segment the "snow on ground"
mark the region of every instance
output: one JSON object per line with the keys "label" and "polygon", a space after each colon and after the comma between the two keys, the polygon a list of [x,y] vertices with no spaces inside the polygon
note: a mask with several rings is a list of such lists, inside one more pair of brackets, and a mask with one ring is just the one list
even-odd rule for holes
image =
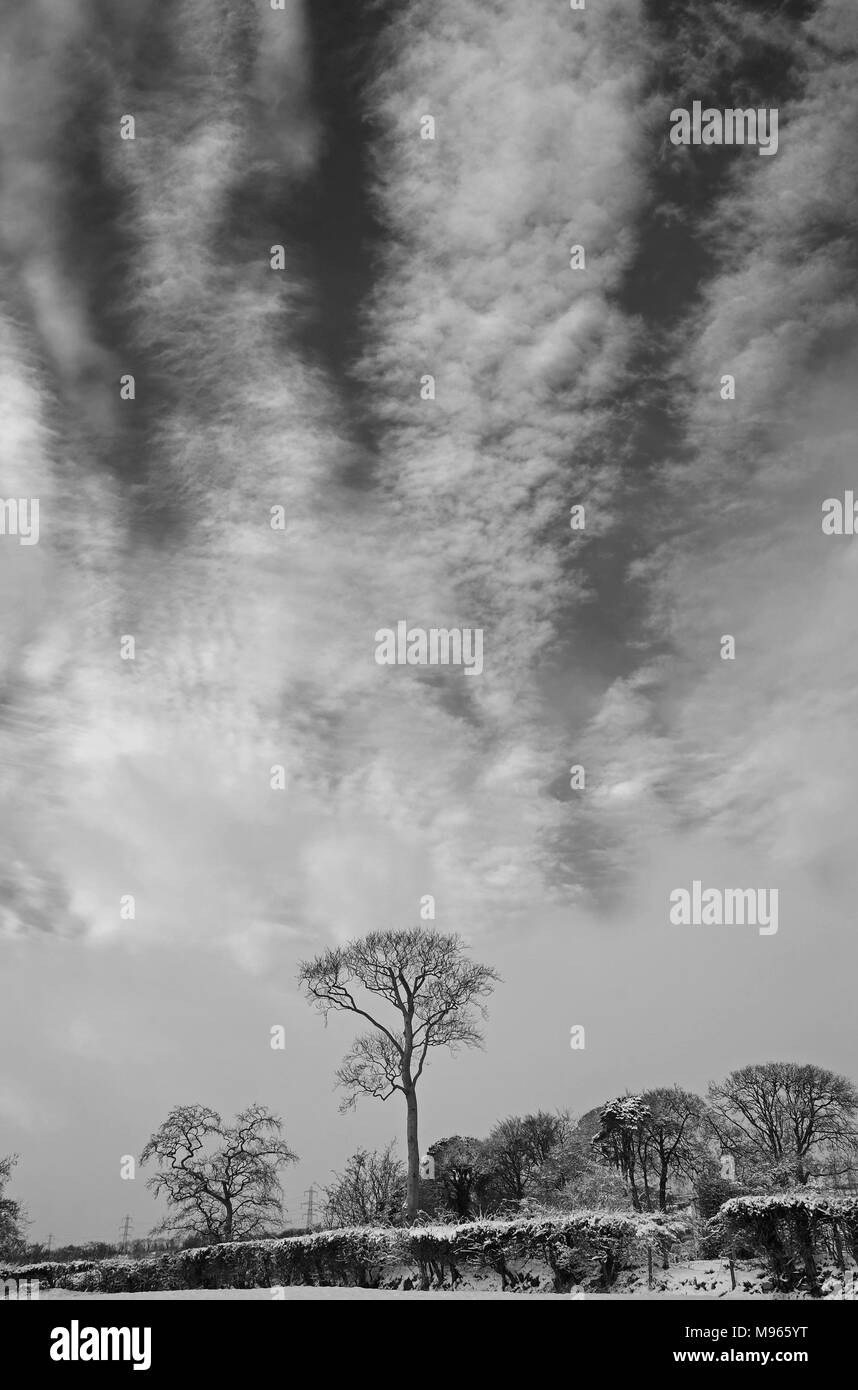
{"label": "snow on ground", "polygon": [[[648,1290],[646,1272],[624,1276],[619,1286],[612,1293],[593,1293],[576,1290],[566,1295],[558,1295],[547,1287],[504,1293],[487,1283],[481,1285],[467,1281],[455,1291],[449,1289],[424,1292],[396,1289],[369,1290],[352,1287],[285,1286],[276,1297],[280,1300],[372,1300],[387,1299],[472,1300],[525,1299],[579,1301],[598,1299],[656,1298],[739,1299],[760,1296],[761,1272],[755,1268],[737,1268],[737,1291],[731,1292],[728,1266],[718,1261],[691,1261],[664,1271],[654,1271],[654,1289]],[[155,1293],[93,1294],[59,1289],[42,1291],[40,1298],[52,1300],[114,1299],[138,1301],[151,1299],[276,1301],[273,1289],[175,1290]]]}
{"label": "snow on ground", "polygon": [[[357,1288],[295,1286],[285,1288],[281,1301],[304,1300],[376,1300],[395,1299],[456,1301],[461,1300],[504,1300],[509,1302],[515,1295],[496,1292],[490,1293],[472,1289],[453,1292],[446,1290],[425,1292],[394,1290],[368,1290]],[[96,1294],[59,1290],[46,1290],[40,1296],[41,1300],[112,1301],[177,1300],[181,1301],[218,1300],[272,1301],[273,1295],[270,1289],[243,1290],[231,1289],[215,1290],[190,1290],[127,1294]],[[546,1301],[562,1299],[582,1303],[593,1299],[623,1301],[625,1296],[609,1294],[561,1295],[546,1292],[521,1295],[519,1299]],[[749,1298],[748,1294],[737,1294],[732,1297]],[[696,1297],[713,1298],[717,1296],[710,1294]],[[670,1295],[655,1295],[665,1299]],[[642,1297],[639,1293],[630,1297]]]}
{"label": "snow on ground", "polygon": [[[447,1289],[425,1292],[397,1289],[371,1290],[349,1287],[286,1286],[277,1291],[267,1288],[245,1289],[174,1290],[149,1293],[96,1294],[60,1289],[42,1289],[39,1299],[51,1301],[87,1301],[102,1300],[137,1301],[158,1300],[183,1301],[222,1300],[266,1301],[411,1299],[416,1300],[556,1300],[573,1301],[645,1299],[730,1301],[773,1298],[765,1274],[756,1265],[736,1264],[736,1290],[732,1290],[728,1263],[720,1260],[690,1260],[653,1273],[653,1289],[648,1288],[646,1269],[624,1274],[612,1293],[599,1293],[577,1290],[565,1295],[556,1294],[546,1287],[503,1293],[488,1283],[480,1284],[468,1281],[454,1291]],[[853,1297],[851,1284],[845,1294],[836,1280],[826,1280],[826,1296],[837,1299]]]}

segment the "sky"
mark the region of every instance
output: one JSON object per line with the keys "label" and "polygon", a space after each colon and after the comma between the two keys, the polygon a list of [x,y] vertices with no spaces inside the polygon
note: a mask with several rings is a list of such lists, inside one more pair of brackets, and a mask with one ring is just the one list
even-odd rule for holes
{"label": "sky", "polygon": [[[435,898],[436,922],[500,972],[481,1051],[436,1058],[423,1083],[420,1145],[537,1108],[585,1111],[628,1089],[679,1083],[699,1090],[743,1063],[806,1060],[858,1076],[854,1022],[858,675],[858,539],[822,532],[822,502],[856,485],[858,12],[851,0],[591,0],[578,12],[555,0],[303,1],[33,0],[0,16],[0,480],[3,498],[39,498],[39,543],[0,535],[0,1021],[0,1151],[21,1155],[12,1191],[30,1210],[32,1239],[115,1239],[127,1212],[142,1236],[163,1216],[144,1183],[119,1174],[174,1105],[199,1101],[229,1117],[254,1100],[272,1107],[300,1161],[283,1178],[288,1221],[355,1149],[405,1139],[398,1097],[341,1116],[333,1075],[353,1033],[342,1017],[325,1027],[295,987],[298,961],[373,928],[417,926],[422,896]],[[484,670],[377,665],[375,633],[398,623],[484,631]],[[672,145],[670,112],[703,105],[779,109],[779,150]],[[779,930],[672,924],[669,894],[698,880],[708,887],[778,889]],[[586,1048],[570,1049],[571,1027],[586,1028]]]}

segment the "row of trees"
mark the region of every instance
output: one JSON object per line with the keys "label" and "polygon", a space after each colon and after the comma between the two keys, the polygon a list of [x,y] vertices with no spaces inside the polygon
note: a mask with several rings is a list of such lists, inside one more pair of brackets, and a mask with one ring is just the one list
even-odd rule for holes
{"label": "row of trees", "polygon": [[[588,1207],[664,1210],[695,1195],[702,1214],[711,1215],[725,1199],[741,1192],[771,1192],[814,1182],[831,1185],[854,1173],[858,1148],[858,1094],[848,1079],[811,1064],[771,1063],[741,1068],[710,1089],[706,1099],[677,1086],[617,1097],[575,1120],[566,1112],[539,1112],[501,1119],[484,1139],[454,1134],[430,1145],[437,1186],[432,1192],[436,1213],[458,1220],[521,1209],[566,1210]],[[206,1244],[276,1234],[282,1230],[280,1172],[297,1158],[282,1136],[281,1120],[257,1103],[226,1124],[218,1113],[202,1105],[175,1107],[144,1148],[140,1162],[156,1166],[148,1185],[167,1200],[168,1214],[156,1233],[182,1243]],[[326,1190],[324,1222],[331,1227],[398,1224],[408,1220],[409,1173],[390,1143],[382,1152],[357,1151]],[[5,1194],[15,1160],[0,1160],[0,1256],[12,1260],[26,1254],[21,1206]],[[735,1175],[723,1177],[720,1164],[727,1153]]]}
{"label": "row of trees", "polygon": [[[833,1186],[852,1178],[858,1163],[858,1094],[849,1080],[817,1066],[775,1062],[741,1068],[710,1089],[706,1098],[677,1086],[620,1096],[574,1120],[567,1112],[539,1112],[500,1120],[485,1139],[455,1134],[430,1145],[442,1207],[455,1220],[533,1206],[550,1209],[630,1206],[636,1210],[662,1210],[695,1199],[703,1216],[713,1213],[724,1200],[741,1192],[772,1192],[811,1183]],[[402,1219],[406,1172],[390,1145],[381,1153],[358,1152],[327,1190],[326,1220],[332,1225],[375,1224]]]}
{"label": "row of trees", "polygon": [[[740,1182],[769,1188],[833,1177],[850,1169],[855,1157],[858,1095],[849,1079],[813,1065],[771,1063],[736,1070],[704,1099],[677,1087],[618,1097],[573,1125],[568,1116],[533,1115],[502,1121],[485,1141],[455,1135],[432,1146],[452,1209],[461,1216],[475,1199],[483,1207],[552,1193],[605,1192],[607,1170],[619,1178],[634,1209],[666,1207],[672,1176],[689,1182],[719,1175],[715,1154],[728,1151]],[[406,1104],[405,1219],[416,1220],[420,1204],[417,1088],[433,1049],[481,1046],[485,1001],[499,978],[491,968],[471,961],[464,941],[422,926],[413,930],[378,932],[327,951],[300,966],[299,978],[308,998],[328,1020],[332,1012],[351,1013],[371,1027],[355,1038],[337,1074],[347,1109],[362,1095],[386,1100],[400,1092]],[[390,1148],[379,1154],[357,1153],[328,1195],[330,1212],[339,1221],[338,1207],[359,1211],[366,1201],[376,1213],[393,1201],[398,1171]]]}
{"label": "row of trees", "polygon": [[711,1172],[714,1160],[726,1157],[737,1184],[747,1190],[774,1191],[815,1182],[832,1186],[852,1178],[858,1161],[858,1092],[850,1079],[813,1064],[770,1062],[736,1069],[722,1082],[710,1085],[706,1099],[678,1087],[619,1097],[600,1110],[594,1142],[624,1179],[634,1208],[665,1207],[670,1184],[696,1182]]}
{"label": "row of trees", "polygon": [[[702,1098],[676,1087],[617,1097],[574,1123],[568,1115],[539,1113],[502,1120],[485,1140],[457,1135],[438,1141],[431,1149],[450,1210],[459,1217],[533,1200],[554,1205],[608,1205],[629,1201],[636,1210],[667,1207],[672,1184],[718,1180],[718,1153],[730,1152],[739,1181],[765,1190],[846,1173],[855,1159],[858,1095],[849,1079],[812,1065],[770,1063],[740,1069]],[[418,1088],[433,1050],[481,1046],[485,1001],[499,978],[490,967],[472,961],[462,939],[424,927],[375,933],[324,952],[299,967],[299,984],[327,1021],[332,1012],[350,1013],[370,1026],[353,1040],[337,1075],[346,1109],[364,1095],[385,1101],[400,1093],[406,1111],[406,1155],[404,1169],[390,1146],[381,1153],[358,1152],[328,1191],[329,1220],[336,1225],[392,1220],[416,1221],[420,1210]],[[161,1229],[186,1239],[215,1241],[268,1234],[281,1216],[280,1170],[297,1158],[281,1136],[281,1121],[261,1105],[250,1106],[229,1126],[210,1107],[177,1106],[147,1144],[140,1161],[157,1167],[149,1185],[168,1200],[169,1216]],[[0,1199],[0,1239],[6,1222],[6,1245],[20,1237],[20,1211]],[[0,1198],[12,1167],[0,1165]]]}

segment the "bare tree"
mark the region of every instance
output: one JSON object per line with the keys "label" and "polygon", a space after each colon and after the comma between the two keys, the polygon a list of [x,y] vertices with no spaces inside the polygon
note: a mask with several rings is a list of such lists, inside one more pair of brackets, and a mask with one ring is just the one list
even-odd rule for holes
{"label": "bare tree", "polygon": [[[421,927],[409,930],[377,932],[328,951],[299,966],[299,982],[327,1020],[330,1010],[350,1012],[366,1020],[374,1030],[357,1036],[337,1073],[337,1082],[346,1090],[341,1109],[352,1107],[361,1093],[384,1100],[401,1091],[406,1102],[407,1176],[407,1217],[413,1221],[418,1214],[419,1160],[417,1088],[431,1048],[447,1047],[453,1054],[460,1046],[480,1046],[483,1041],[474,1014],[486,1015],[481,1000],[490,993],[498,976],[491,968],[471,962],[461,938]],[[386,1022],[376,1015],[379,1002],[389,1008]]]}
{"label": "bare tree", "polygon": [[496,1184],[500,1195],[509,1200],[519,1202],[529,1195],[537,1175],[542,1174],[548,1161],[557,1153],[564,1138],[568,1123],[563,1116],[541,1111],[522,1117],[514,1116],[506,1118],[495,1125],[486,1142],[494,1166]]}
{"label": "bare tree", "polygon": [[271,1218],[281,1214],[281,1191],[278,1175],[279,1168],[298,1159],[279,1134],[283,1123],[263,1106],[255,1103],[239,1113],[233,1125],[225,1125],[217,1112],[202,1105],[176,1106],[146,1144],[140,1159],[141,1166],[154,1159],[161,1169],[147,1181],[156,1194],[165,1193],[172,1212],[157,1229],[199,1235],[215,1243],[267,1234]]}
{"label": "bare tree", "polygon": [[325,1218],[327,1226],[338,1227],[391,1224],[401,1217],[406,1195],[406,1172],[404,1164],[393,1152],[395,1145],[393,1141],[383,1150],[370,1152],[362,1148],[350,1157],[343,1174],[335,1173],[336,1182],[325,1189]]}
{"label": "bare tree", "polygon": [[733,1072],[722,1084],[709,1086],[710,1124],[721,1142],[739,1152],[748,1164],[780,1172],[782,1176],[803,1184],[816,1173],[837,1171],[837,1164],[847,1165],[856,1148],[855,1118],[858,1113],[858,1091],[847,1078],[812,1064],[771,1062],[748,1066]]}
{"label": "bare tree", "polygon": [[651,1185],[657,1185],[658,1210],[666,1211],[668,1182],[671,1176],[678,1174],[690,1178],[702,1169],[709,1155],[703,1131],[705,1105],[700,1097],[675,1085],[671,1088],[658,1088],[644,1093],[641,1099],[650,1112],[644,1118],[638,1132],[637,1147],[647,1209],[652,1209]]}
{"label": "bare tree", "polygon": [[18,1160],[18,1155],[14,1154],[0,1159],[0,1258],[10,1260],[21,1258],[25,1251],[24,1227],[27,1223],[24,1211],[19,1202],[5,1195],[5,1189],[11,1178],[13,1170]]}

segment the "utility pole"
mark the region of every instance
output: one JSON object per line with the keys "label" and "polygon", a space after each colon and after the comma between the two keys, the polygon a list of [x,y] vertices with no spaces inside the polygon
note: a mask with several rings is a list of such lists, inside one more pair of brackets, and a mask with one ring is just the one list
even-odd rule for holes
{"label": "utility pole", "polygon": [[49,1256],[51,1251],[52,1237],[52,1233],[49,1233],[47,1240],[47,1253]]}
{"label": "utility pole", "polygon": [[122,1247],[123,1253],[127,1253],[129,1230],[132,1220],[129,1214],[126,1214],[124,1221],[122,1232]]}
{"label": "utility pole", "polygon": [[304,1195],[307,1199],[306,1204],[306,1228],[309,1232],[312,1228],[313,1222],[314,1183],[309,1188],[305,1190]]}

